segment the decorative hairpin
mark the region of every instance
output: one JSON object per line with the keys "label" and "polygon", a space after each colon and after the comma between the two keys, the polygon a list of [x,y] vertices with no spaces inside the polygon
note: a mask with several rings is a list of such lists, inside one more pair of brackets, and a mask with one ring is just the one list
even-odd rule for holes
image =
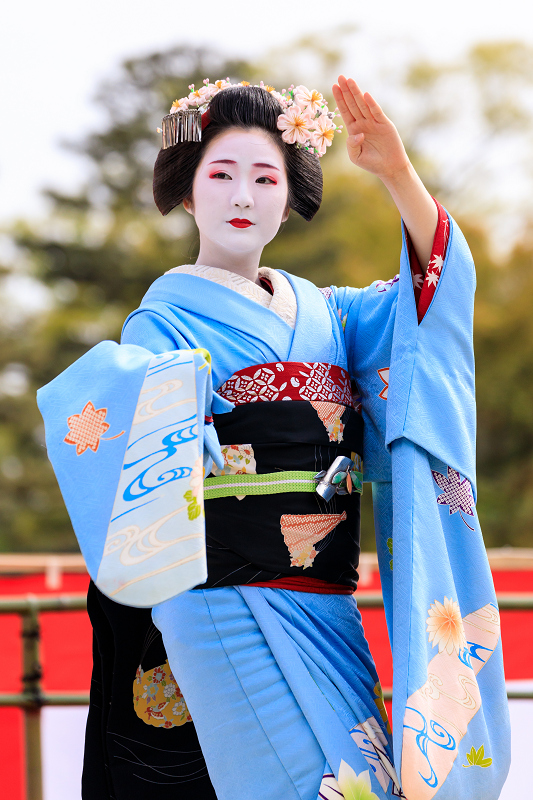
{"label": "decorative hairpin", "polygon": [[179,142],[190,141],[201,141],[202,123],[202,115],[200,111],[195,109],[184,109],[177,113],[171,113],[165,116],[162,120],[162,148],[166,149]]}
{"label": "decorative hairpin", "polygon": [[[342,130],[342,126],[336,125],[333,121],[340,114],[328,110],[328,103],[318,91],[309,89],[302,85],[290,87],[279,92],[262,81],[258,86],[270,92],[281,104],[283,111],[278,117],[277,128],[282,131],[282,139],[288,143],[312,152],[320,158],[332,142],[335,132]],[[213,97],[221,91],[235,85],[250,86],[249,82],[243,81],[238,84],[233,84],[227,79],[218,80],[211,84],[207,78],[203,82],[203,86],[198,89],[192,83],[189,87],[190,95],[174,101],[169,114],[162,119],[162,129],[157,130],[162,133],[162,149],[166,149],[179,142],[190,141],[201,142],[202,129],[209,123],[209,104]]]}

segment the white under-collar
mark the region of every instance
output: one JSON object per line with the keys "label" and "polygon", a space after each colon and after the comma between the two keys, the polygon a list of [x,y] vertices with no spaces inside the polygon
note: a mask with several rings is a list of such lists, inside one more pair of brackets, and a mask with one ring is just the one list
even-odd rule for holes
{"label": "white under-collar", "polygon": [[260,267],[258,273],[260,278],[268,279],[272,285],[273,295],[259,285],[242,276],[224,269],[200,265],[182,265],[169,270],[164,274],[189,274],[206,279],[231,289],[278,314],[291,328],[295,329],[297,310],[297,303],[293,288],[287,278],[277,270],[266,267]]}

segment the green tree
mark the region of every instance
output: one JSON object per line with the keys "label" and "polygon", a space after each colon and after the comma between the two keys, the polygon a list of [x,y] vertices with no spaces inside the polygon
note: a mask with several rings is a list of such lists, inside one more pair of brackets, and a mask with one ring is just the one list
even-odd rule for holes
{"label": "green tree", "polygon": [[486,542],[490,546],[512,545],[526,547],[533,547],[533,417],[531,410],[533,387],[533,317],[531,313],[531,299],[533,295],[533,247],[524,242],[516,246],[504,267],[493,264],[487,254],[482,235],[466,231],[477,255],[478,285],[475,324],[475,344],[477,363],[478,429],[478,506]]}

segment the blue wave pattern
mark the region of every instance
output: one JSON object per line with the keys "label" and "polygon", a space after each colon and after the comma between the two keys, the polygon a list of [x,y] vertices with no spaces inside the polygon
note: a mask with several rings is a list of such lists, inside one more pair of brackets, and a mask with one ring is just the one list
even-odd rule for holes
{"label": "blue wave pattern", "polygon": [[421,718],[422,727],[421,729],[406,725],[403,727],[417,732],[416,739],[416,743],[426,760],[430,770],[430,775],[428,779],[419,772],[420,776],[429,787],[434,788],[438,785],[438,780],[428,755],[428,745],[431,743],[441,748],[448,750],[452,750],[456,749],[456,741],[440,724],[433,720],[429,720],[429,730],[438,738],[434,739],[428,732],[428,724],[426,719],[417,709],[407,706],[406,709],[415,713]]}
{"label": "blue wave pattern", "polygon": [[489,656],[488,654],[484,659],[477,651],[485,651],[489,654],[495,651],[491,649],[474,642],[467,642],[468,646],[460,650],[458,656],[461,662],[471,669],[472,667],[472,659],[480,661],[484,664]]}
{"label": "blue wave pattern", "polygon": [[[162,453],[163,457],[151,464],[139,474],[132,481],[126,488],[123,494],[123,498],[126,502],[138,499],[169,483],[191,475],[192,467],[182,466],[165,471],[155,478],[149,475],[160,464],[176,455],[178,446],[198,438],[195,424],[180,428],[163,437],[160,441],[161,448],[140,458],[135,461],[123,466],[123,470],[131,469],[138,464]],[[156,482],[151,485],[150,484],[150,477]],[[149,483],[145,483],[145,477]]]}
{"label": "blue wave pattern", "polygon": [[206,580],[204,517],[189,520],[184,494],[189,490],[194,468],[202,464],[205,398],[211,394],[210,377],[203,355],[188,350],[158,355],[149,362],[134,413],[97,580],[99,588],[118,602],[139,606],[151,606]]}

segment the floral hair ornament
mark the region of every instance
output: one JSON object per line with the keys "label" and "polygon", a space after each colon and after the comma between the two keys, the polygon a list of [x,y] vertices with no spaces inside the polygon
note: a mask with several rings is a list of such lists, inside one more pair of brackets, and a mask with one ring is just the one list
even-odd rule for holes
{"label": "floral hair ornament", "polygon": [[[329,111],[327,102],[321,93],[301,85],[277,92],[272,86],[266,85],[261,81],[259,87],[271,93],[281,104],[283,111],[278,117],[277,126],[282,133],[281,137],[286,142],[313,153],[320,158],[332,142],[335,132],[342,130],[342,126],[336,125],[333,120],[341,115],[337,113]],[[209,105],[213,97],[220,92],[232,86],[251,86],[247,81],[232,84],[228,78],[211,82],[206,78],[200,88],[196,89],[193,83],[189,86],[190,94],[173,102],[170,113],[162,119],[162,128],[157,131],[162,133],[162,149],[167,149],[179,142],[188,141],[201,142],[202,131],[210,121]]]}

